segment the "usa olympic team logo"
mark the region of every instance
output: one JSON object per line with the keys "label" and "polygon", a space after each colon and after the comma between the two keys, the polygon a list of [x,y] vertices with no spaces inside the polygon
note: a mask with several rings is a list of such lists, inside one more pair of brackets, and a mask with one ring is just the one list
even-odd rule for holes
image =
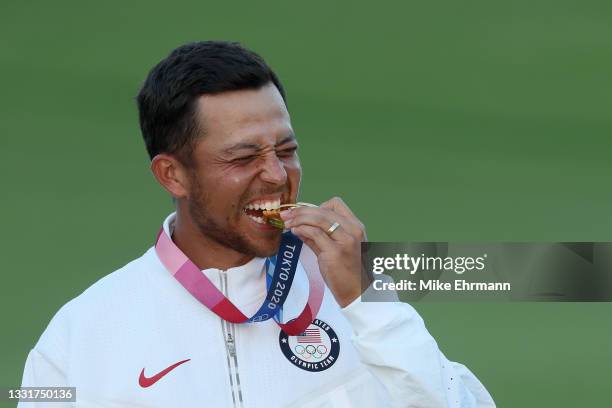
{"label": "usa olympic team logo", "polygon": [[279,342],[282,352],[289,361],[298,367],[307,371],[316,372],[325,370],[329,368],[337,361],[340,349],[339,340],[335,332],[330,326],[320,319],[315,319],[304,332],[296,336],[289,336],[281,330],[279,336]]}

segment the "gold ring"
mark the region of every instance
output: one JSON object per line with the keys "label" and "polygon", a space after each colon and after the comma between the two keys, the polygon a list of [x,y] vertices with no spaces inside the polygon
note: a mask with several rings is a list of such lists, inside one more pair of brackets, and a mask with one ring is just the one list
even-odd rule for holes
{"label": "gold ring", "polygon": [[334,222],[326,232],[330,237],[333,233],[340,225],[338,222]]}

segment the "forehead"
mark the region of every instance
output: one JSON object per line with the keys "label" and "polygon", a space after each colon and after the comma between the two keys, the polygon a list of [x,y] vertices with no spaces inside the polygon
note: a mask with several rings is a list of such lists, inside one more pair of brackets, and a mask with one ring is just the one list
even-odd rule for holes
{"label": "forehead", "polygon": [[292,133],[290,117],[280,93],[272,83],[261,88],[233,91],[210,95],[204,95],[199,98],[196,115],[199,123],[203,126],[205,136],[200,144],[210,147],[226,148],[240,142],[271,143]]}

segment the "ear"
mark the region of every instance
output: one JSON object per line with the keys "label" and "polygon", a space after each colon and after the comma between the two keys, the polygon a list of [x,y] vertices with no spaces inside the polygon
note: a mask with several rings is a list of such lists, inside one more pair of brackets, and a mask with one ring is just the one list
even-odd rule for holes
{"label": "ear", "polygon": [[174,157],[170,155],[161,153],[157,155],[152,159],[150,168],[158,182],[162,187],[170,193],[176,199],[187,197],[189,192],[189,180],[186,168]]}

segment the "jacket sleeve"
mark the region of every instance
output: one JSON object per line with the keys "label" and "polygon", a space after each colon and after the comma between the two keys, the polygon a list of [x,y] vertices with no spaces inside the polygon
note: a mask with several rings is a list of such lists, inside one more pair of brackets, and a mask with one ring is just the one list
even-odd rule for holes
{"label": "jacket sleeve", "polygon": [[[26,361],[22,379],[21,387],[68,387],[65,366],[65,347],[66,340],[65,335],[66,331],[65,318],[62,308],[53,318],[35,346],[28,354]],[[20,408],[41,408],[49,406],[49,402],[20,402],[17,407]],[[56,408],[61,408],[74,406],[74,403],[54,402],[51,405]]]}
{"label": "jacket sleeve", "polygon": [[426,328],[423,321],[414,308],[407,304],[398,302],[363,302],[359,298],[342,310],[353,329],[352,341],[362,361],[382,383],[387,391],[393,407],[408,407],[431,408],[445,407],[460,408],[483,408],[496,407],[493,399],[477,378],[463,365],[447,360]]}

